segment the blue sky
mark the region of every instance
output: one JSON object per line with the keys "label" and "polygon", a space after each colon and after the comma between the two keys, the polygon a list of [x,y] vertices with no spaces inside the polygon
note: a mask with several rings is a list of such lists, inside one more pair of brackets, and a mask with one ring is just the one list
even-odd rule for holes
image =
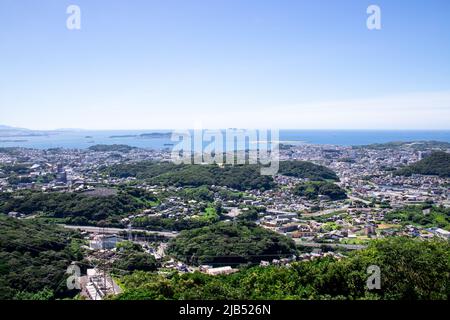
{"label": "blue sky", "polygon": [[[450,129],[450,1],[444,0],[307,0],[81,0],[0,0],[0,124],[39,129],[70,128],[105,129],[192,128],[246,127],[250,128],[267,127],[312,129]],[[67,30],[66,25],[66,7],[76,3],[81,9],[81,30]],[[381,6],[382,30],[367,30],[367,7],[372,4]]]}

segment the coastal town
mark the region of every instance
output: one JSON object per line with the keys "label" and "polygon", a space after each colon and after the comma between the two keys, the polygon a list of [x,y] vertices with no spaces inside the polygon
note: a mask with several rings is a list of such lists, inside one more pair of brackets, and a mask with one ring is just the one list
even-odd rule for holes
{"label": "coastal town", "polygon": [[[450,145],[427,143],[403,143],[394,145],[358,147],[308,144],[282,145],[280,152],[280,161],[305,161],[331,169],[339,178],[333,182],[344,194],[336,200],[322,193],[312,197],[296,192],[296,186],[311,183],[309,178],[278,174],[273,178],[276,188],[239,190],[225,185],[208,185],[199,187],[156,184],[129,176],[120,177],[108,174],[107,168],[125,164],[137,164],[147,161],[159,163],[170,162],[170,149],[154,150],[115,145],[108,148],[95,147],[87,149],[47,149],[3,148],[0,153],[0,194],[20,194],[27,191],[45,193],[72,193],[92,197],[113,197],[123,185],[152,195],[154,201],[140,210],[123,214],[115,225],[86,225],[61,221],[66,228],[80,231],[85,241],[84,248],[90,267],[80,279],[82,294],[86,299],[98,300],[122,290],[108,273],[121,254],[120,243],[134,243],[158,262],[160,272],[171,270],[186,273],[198,271],[209,275],[230,274],[240,271],[236,265],[191,265],[181,261],[167,252],[167,244],[170,239],[176,238],[183,229],[182,225],[192,221],[205,223],[212,220],[231,221],[248,218],[261,227],[292,239],[300,250],[300,254],[259,260],[260,266],[281,265],[328,256],[344,259],[348,252],[365,248],[372,240],[393,236],[405,236],[427,240],[435,237],[450,240],[449,220],[441,226],[422,225],[416,221],[403,220],[393,214],[403,208],[421,205],[418,213],[425,217],[433,214],[434,208],[450,209],[450,178],[446,176],[415,174],[395,175],[395,170],[418,162],[436,151],[449,153]],[[16,219],[39,219],[46,212],[30,213],[10,210],[2,213]],[[159,225],[161,221],[179,222],[179,226]]]}

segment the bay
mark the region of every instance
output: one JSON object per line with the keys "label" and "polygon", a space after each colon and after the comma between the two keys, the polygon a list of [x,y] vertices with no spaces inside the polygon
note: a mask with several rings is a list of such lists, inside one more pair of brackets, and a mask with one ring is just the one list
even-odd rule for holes
{"label": "bay", "polygon": [[[121,130],[99,131],[84,131],[86,130],[72,131],[68,130],[66,131],[56,131],[40,136],[25,136],[17,138],[0,139],[0,147],[18,147],[42,149],[56,148],[85,149],[96,144],[124,144],[136,147],[159,150],[157,149],[171,148],[174,142],[167,137],[162,138],[156,137],[140,137],[141,134],[156,133],[170,133],[172,130]],[[298,144],[305,143],[309,144],[332,145],[346,146],[399,141],[435,141],[450,142],[450,130],[437,130],[433,131],[415,130],[297,130],[294,129],[290,130],[280,130],[280,139],[281,143],[292,144]]]}

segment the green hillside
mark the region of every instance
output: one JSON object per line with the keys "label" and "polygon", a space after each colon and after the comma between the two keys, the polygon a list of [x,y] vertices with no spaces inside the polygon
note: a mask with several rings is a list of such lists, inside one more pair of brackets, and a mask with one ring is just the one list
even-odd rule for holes
{"label": "green hillside", "polygon": [[72,296],[78,292],[67,290],[65,273],[72,261],[82,259],[79,242],[75,238],[73,233],[56,226],[52,226],[33,220],[26,221],[10,218],[0,215],[0,299],[47,299],[68,297]]}
{"label": "green hillside", "polygon": [[429,156],[415,163],[400,169],[395,172],[395,174],[408,176],[414,174],[431,175],[435,175],[443,177],[450,177],[450,154],[446,152],[436,151]]}
{"label": "green hillside", "polygon": [[252,223],[240,222],[242,223],[220,222],[213,225],[197,229],[182,232],[179,236],[170,242],[169,252],[180,260],[190,264],[200,265],[204,264],[223,265],[233,265],[251,263],[258,263],[262,260],[271,260],[277,258],[285,258],[291,256],[295,251],[295,246],[292,240],[286,237],[259,227]]}

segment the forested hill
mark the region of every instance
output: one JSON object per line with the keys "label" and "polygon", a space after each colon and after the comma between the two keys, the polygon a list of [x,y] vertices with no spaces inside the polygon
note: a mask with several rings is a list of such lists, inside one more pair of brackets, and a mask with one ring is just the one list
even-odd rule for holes
{"label": "forested hill", "polygon": [[[217,165],[198,165],[188,164],[176,165],[172,163],[164,162],[156,162],[146,161],[132,164],[121,164],[112,166],[104,169],[103,172],[113,177],[122,178],[132,177],[138,179],[166,185],[185,186],[217,185],[230,187],[238,190],[261,189],[265,190],[273,188],[275,184],[272,177],[268,176],[263,176],[260,171],[261,167],[257,165],[244,165],[232,166],[228,165],[221,167]],[[285,175],[301,178],[307,178],[313,180],[339,180],[333,171],[325,167],[302,161],[286,161],[280,163],[280,168],[279,173]]]}
{"label": "forested hill", "polygon": [[72,262],[82,259],[79,240],[75,238],[75,234],[56,226],[52,226],[33,220],[21,220],[10,218],[0,215],[0,299],[45,299],[60,298],[73,296],[76,292],[67,291],[65,272]]}
{"label": "forested hill", "polygon": [[338,177],[334,171],[324,166],[314,164],[310,162],[304,161],[281,161],[280,166],[279,173],[283,175],[313,180],[315,181],[326,180],[330,180],[339,181]]}
{"label": "forested hill", "polygon": [[19,194],[0,193],[0,213],[7,214],[12,211],[19,212],[28,215],[37,214],[42,218],[49,219],[61,223],[65,223],[77,225],[102,225],[119,226],[121,219],[128,215],[150,207],[156,199],[153,195],[139,189],[120,190],[118,193],[105,196],[93,196],[82,193],[56,192],[48,193],[36,191],[25,191]]}
{"label": "forested hill", "polygon": [[400,169],[395,172],[395,174],[408,176],[414,174],[431,175],[435,175],[443,177],[450,177],[450,154],[445,152],[440,151],[436,151],[429,156],[415,163]]}
{"label": "forested hill", "polygon": [[225,265],[253,264],[258,263],[262,260],[268,260],[291,257],[295,252],[295,247],[294,243],[291,239],[260,227],[253,223],[249,222],[243,222],[239,223],[231,222],[220,222],[213,225],[191,230],[184,231],[176,238],[171,241],[169,247],[168,251],[180,260],[189,264],[200,265],[204,264]]}

